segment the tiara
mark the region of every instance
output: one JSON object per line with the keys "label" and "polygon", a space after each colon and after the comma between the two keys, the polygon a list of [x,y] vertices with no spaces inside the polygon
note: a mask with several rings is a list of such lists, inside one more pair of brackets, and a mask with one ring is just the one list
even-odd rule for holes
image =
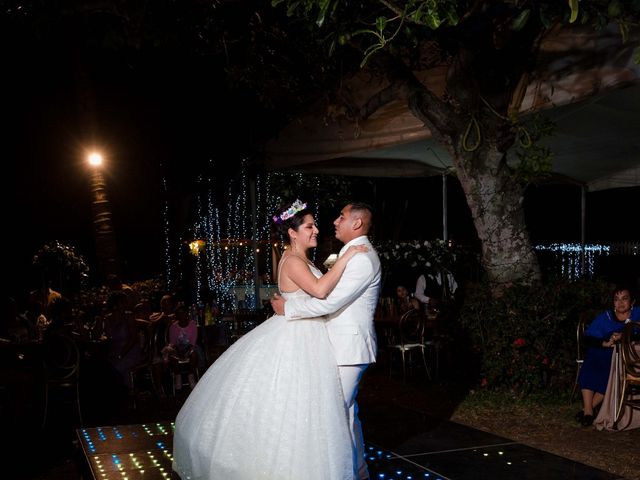
{"label": "tiara", "polygon": [[297,213],[307,208],[307,203],[304,203],[298,199],[288,208],[288,209],[284,211],[279,215],[272,216],[275,223],[281,223],[292,217]]}

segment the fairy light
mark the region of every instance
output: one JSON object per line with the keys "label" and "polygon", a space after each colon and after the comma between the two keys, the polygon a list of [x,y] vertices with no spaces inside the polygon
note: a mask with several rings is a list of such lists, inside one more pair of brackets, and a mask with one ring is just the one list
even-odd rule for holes
{"label": "fairy light", "polygon": [[313,195],[316,212],[319,208],[320,179],[316,176],[309,178],[299,173],[266,173],[256,175],[256,231],[254,232],[248,198],[248,160],[243,158],[238,176],[226,182],[216,182],[210,177],[197,179],[199,193],[196,199],[196,220],[191,227],[193,236],[189,241],[204,239],[204,245],[198,249],[199,255],[194,260],[195,290],[194,297],[200,305],[204,293],[208,292],[217,303],[222,312],[241,307],[243,294],[248,307],[259,307],[255,294],[255,265],[271,279],[273,279],[271,227],[273,213],[280,205],[282,198],[274,190],[273,185],[286,182],[309,186],[307,195]]}
{"label": "fairy light", "polygon": [[[320,220],[319,209],[319,200],[320,194],[319,196],[320,186],[320,177],[315,175],[314,180],[315,178],[314,187],[315,187],[314,192],[315,202],[314,209],[316,225],[318,225]],[[317,248],[313,248],[312,261],[315,262],[317,252]]]}
{"label": "fairy light", "polygon": [[[182,253],[183,255],[183,250],[184,249],[180,248],[177,255],[176,256],[176,261],[177,275],[179,284],[183,284],[184,279]],[[180,239],[180,241],[179,245],[181,245],[182,239]]]}
{"label": "fairy light", "polygon": [[592,277],[595,270],[595,263],[600,256],[605,256],[610,254],[612,248],[608,245],[596,244],[588,244],[584,245],[585,267],[585,271],[582,271],[582,263],[581,259],[583,248],[582,244],[574,243],[555,243],[548,245],[538,245],[533,248],[539,251],[547,251],[553,253],[560,266],[560,271],[562,276],[571,280],[575,280],[585,276]]}
{"label": "fairy light", "polygon": [[165,281],[168,289],[172,289],[172,282],[173,276],[172,267],[170,233],[169,210],[169,199],[167,181],[164,175],[162,179],[164,196],[163,222],[164,230],[164,250]]}
{"label": "fairy light", "polygon": [[[260,271],[264,271],[269,282],[270,281],[271,275],[269,264],[270,254],[271,250],[268,243],[269,237],[264,235],[264,228],[261,228],[261,215],[263,199],[262,193],[262,179],[260,175],[256,175],[255,179],[256,201],[256,209],[255,216],[256,224],[254,234],[256,237],[256,242],[259,244],[265,243],[265,254],[261,255],[256,254],[256,261],[253,267],[258,268],[257,277]],[[260,298],[256,298],[254,301],[254,308],[260,308]],[[263,259],[263,268],[259,268]]]}
{"label": "fairy light", "polygon": [[[241,165],[240,183],[241,195],[237,198],[238,206],[237,233],[236,238],[248,238],[252,237],[249,227],[250,223],[250,216],[248,210],[248,198],[247,187],[248,183],[247,172],[247,159],[243,158]],[[249,244],[243,248],[239,249],[238,253],[242,252],[243,264],[241,270],[243,274],[244,294],[244,298],[249,300],[255,296],[253,286],[254,268],[253,256],[257,254],[252,250]],[[251,278],[251,282],[246,281]],[[251,305],[245,305],[247,308]]]}
{"label": "fairy light", "polygon": [[[261,217],[263,220],[263,239],[270,239],[271,220],[272,212],[276,210],[276,206],[281,200],[279,195],[271,195],[272,174],[267,172],[264,184],[265,196],[263,215]],[[266,269],[268,276],[268,278],[273,280],[275,276],[272,268],[270,255],[266,255]]]}
{"label": "fairy light", "polygon": [[214,183],[212,179],[209,179],[209,187],[207,193],[207,213],[206,218],[207,218],[205,235],[209,242],[206,249],[207,257],[208,261],[207,270],[209,273],[207,276],[209,291],[215,292],[214,261],[213,251],[214,252],[213,242],[220,240],[215,237],[214,227],[215,223],[214,222],[215,218],[214,209],[215,202],[214,201]]}
{"label": "fairy light", "polygon": [[[200,256],[197,256],[195,260],[196,276],[195,301],[198,306],[201,302],[202,284],[202,267],[201,269],[202,262]],[[195,238],[202,238],[203,234],[202,229],[202,205],[201,196],[198,194],[196,201],[196,213],[199,220],[195,226]],[[202,176],[200,175],[197,182],[198,188],[200,188],[202,181]]]}

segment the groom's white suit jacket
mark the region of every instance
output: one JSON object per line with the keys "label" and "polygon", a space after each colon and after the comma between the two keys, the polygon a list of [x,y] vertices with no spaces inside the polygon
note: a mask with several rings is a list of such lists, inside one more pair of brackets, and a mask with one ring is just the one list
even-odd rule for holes
{"label": "groom's white suit jacket", "polygon": [[328,333],[335,353],[338,365],[351,365],[366,364],[375,362],[377,347],[376,337],[373,319],[378,300],[381,281],[380,261],[377,254],[366,236],[360,236],[347,243],[340,252],[341,255],[351,245],[367,245],[369,249],[367,253],[359,253],[350,259],[340,280],[325,300],[309,297],[291,298],[285,302],[285,317],[290,320],[326,316]]}

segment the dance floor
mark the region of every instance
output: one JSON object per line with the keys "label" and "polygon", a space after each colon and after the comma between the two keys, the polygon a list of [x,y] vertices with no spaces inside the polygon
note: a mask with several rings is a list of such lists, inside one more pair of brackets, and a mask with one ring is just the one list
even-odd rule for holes
{"label": "dance floor", "polygon": [[81,444],[83,452],[91,472],[96,480],[121,479],[156,479],[171,478],[173,424],[168,422],[160,423],[140,424],[90,428],[83,428],[76,431]]}
{"label": "dance floor", "polygon": [[[560,480],[579,479],[612,480],[620,478],[612,474],[493,435],[444,420],[437,420],[406,409],[396,409],[391,416],[387,411],[384,422],[367,422],[370,428],[365,433],[367,437],[367,460],[372,480],[398,480],[499,479],[556,479]],[[77,429],[77,433],[89,469],[96,480],[127,479],[171,479],[173,424],[168,422]]]}

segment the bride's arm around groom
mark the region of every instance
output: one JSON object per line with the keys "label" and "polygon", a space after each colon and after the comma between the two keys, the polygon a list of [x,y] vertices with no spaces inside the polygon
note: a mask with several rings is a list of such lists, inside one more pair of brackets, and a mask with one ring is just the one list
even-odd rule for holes
{"label": "bride's arm around groom", "polygon": [[345,244],[341,251],[340,256],[352,245],[364,245],[368,247],[367,251],[354,256],[349,260],[339,281],[330,293],[323,299],[306,297],[292,298],[285,302],[281,299],[276,299],[272,303],[276,313],[284,314],[288,320],[298,320],[326,316],[329,335],[335,352],[338,365],[366,364],[375,362],[376,342],[373,318],[377,303],[380,286],[380,261],[367,236],[371,228],[372,216],[370,208],[366,205],[353,203],[344,207],[334,222],[336,238]]}

